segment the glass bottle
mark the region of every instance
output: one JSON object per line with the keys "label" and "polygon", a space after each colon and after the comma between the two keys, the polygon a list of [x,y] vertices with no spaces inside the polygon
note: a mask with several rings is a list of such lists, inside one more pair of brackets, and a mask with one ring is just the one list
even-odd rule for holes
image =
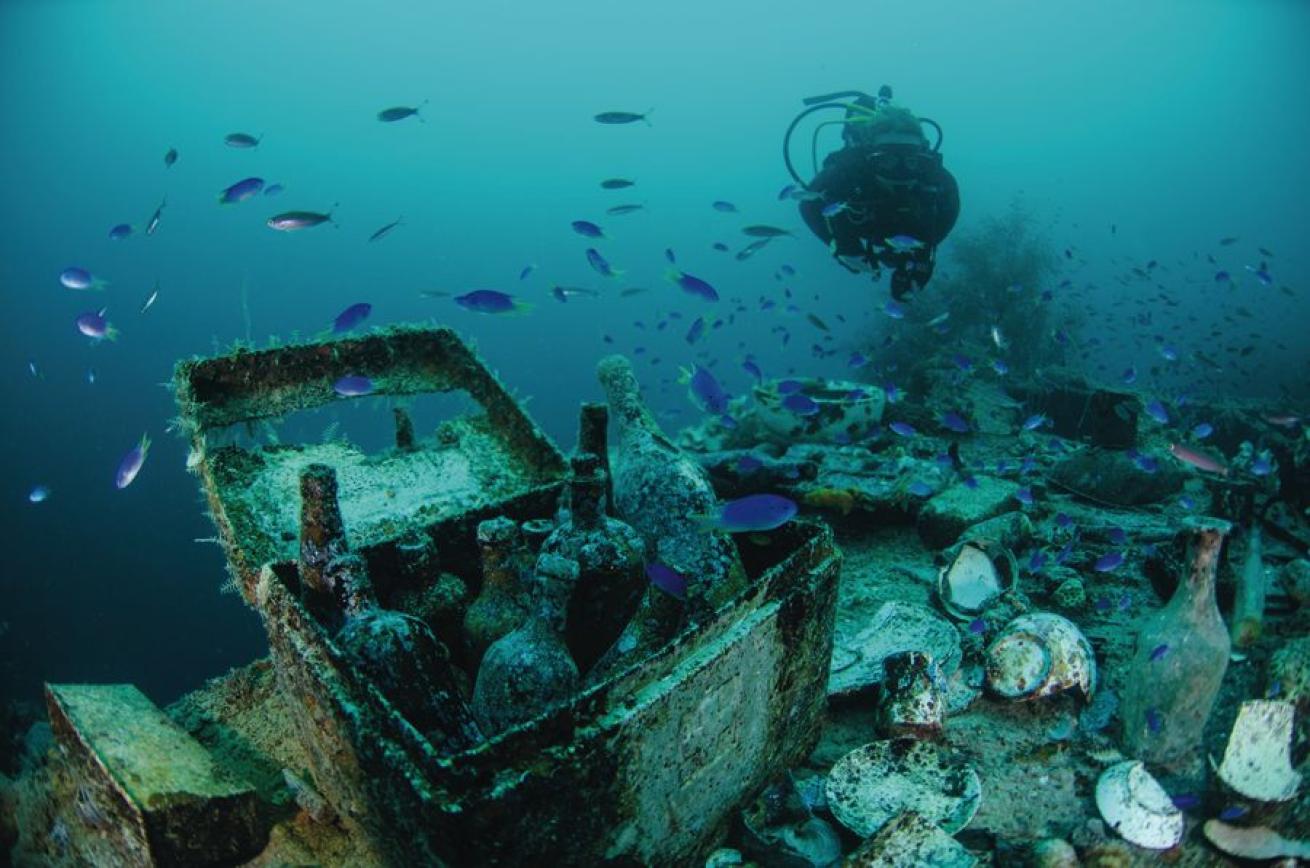
{"label": "glass bottle", "polygon": [[1246,551],[1242,567],[1238,575],[1231,628],[1231,640],[1235,647],[1248,647],[1258,639],[1262,630],[1262,621],[1266,598],[1266,585],[1259,526],[1253,524],[1248,530]]}
{"label": "glass bottle", "polygon": [[605,478],[598,456],[585,452],[570,459],[572,473],[568,488],[569,514],[542,544],[541,554],[557,554],[577,562],[579,566],[577,585],[568,604],[566,639],[570,651],[580,670],[586,672],[614,642],[637,607],[645,584],[642,565],[643,541],[633,528],[605,513]]}
{"label": "glass bottle", "polygon": [[651,579],[636,611],[614,643],[587,674],[586,684],[596,684],[617,673],[628,666],[641,661],[660,649],[676,635],[682,625],[685,608],[685,583],[680,597],[677,588],[669,588],[667,582],[662,582],[657,574],[650,574]]}
{"label": "glass bottle", "polygon": [[344,623],[334,639],[346,657],[414,727],[424,733],[438,753],[453,753],[472,747],[484,738],[459,688],[449,660],[449,652],[420,618],[380,607],[362,557],[348,553],[334,558],[326,567],[334,587],[339,590],[343,606]]}
{"label": "glass bottle", "polygon": [[600,361],[597,372],[618,430],[616,448],[609,457],[613,475],[614,510],[646,540],[647,560],[667,567],[688,578],[687,604],[689,617],[702,620],[746,587],[746,574],[735,544],[728,534],[705,527],[693,516],[715,512],[717,497],[702,469],[663,434],[641,399],[639,387],[629,360],[616,354]]}
{"label": "glass bottle", "polygon": [[1123,732],[1126,749],[1138,758],[1171,771],[1185,771],[1201,759],[1200,746],[1204,725],[1211,711],[1229,661],[1230,639],[1215,602],[1215,579],[1221,547],[1230,524],[1217,518],[1193,517],[1183,523],[1191,534],[1188,569],[1168,603],[1155,613],[1143,619],[1125,686],[1122,707]]}
{"label": "glass bottle", "polygon": [[476,669],[483,655],[492,643],[516,629],[528,615],[528,602],[522,577],[523,564],[520,556],[521,538],[519,527],[512,519],[503,516],[482,521],[477,525],[477,540],[481,555],[483,580],[480,592],[465,614],[464,631],[472,669]]}
{"label": "glass bottle", "polygon": [[577,562],[556,554],[545,553],[538,559],[534,579],[534,612],[517,629],[493,643],[484,656],[478,671],[473,694],[472,707],[476,719],[486,732],[493,734],[535,717],[551,705],[568,699],[578,690],[579,671],[563,639],[569,601],[579,577],[579,566]]}

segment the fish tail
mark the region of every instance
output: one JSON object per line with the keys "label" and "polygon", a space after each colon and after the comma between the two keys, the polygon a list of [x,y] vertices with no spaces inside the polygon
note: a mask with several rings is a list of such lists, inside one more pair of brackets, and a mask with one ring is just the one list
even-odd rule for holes
{"label": "fish tail", "polygon": [[534,306],[533,304],[527,302],[515,301],[511,313],[514,315],[524,315],[529,313],[533,310]]}
{"label": "fish tail", "polygon": [[654,107],[650,107],[647,111],[642,117],[643,121],[648,127],[652,125],[649,119],[649,114],[653,113]]}
{"label": "fish tail", "polygon": [[681,280],[683,273],[676,268],[668,268],[665,273],[665,278],[671,282],[677,284]]}
{"label": "fish tail", "polygon": [[144,432],[139,442],[139,447],[143,457],[148,453],[151,445],[151,440],[147,432]]}
{"label": "fish tail", "polygon": [[104,339],[110,341],[116,341],[119,335],[119,330],[112,325],[107,324]]}

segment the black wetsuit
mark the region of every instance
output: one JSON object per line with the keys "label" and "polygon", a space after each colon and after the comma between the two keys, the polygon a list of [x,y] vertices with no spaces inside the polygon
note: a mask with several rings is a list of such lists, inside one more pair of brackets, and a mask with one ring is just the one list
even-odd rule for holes
{"label": "black wetsuit", "polygon": [[[893,270],[892,293],[898,299],[906,296],[912,284],[921,289],[932,275],[936,247],[951,231],[959,214],[959,194],[956,179],[942,166],[939,155],[924,146],[901,144],[884,146],[851,143],[828,156],[809,189],[823,197],[800,202],[800,212],[808,227],[839,256],[863,260],[877,275],[884,266]],[[899,252],[886,246],[886,239],[900,234],[923,243],[915,250]],[[836,203],[846,203],[841,212],[825,219],[822,209]]]}

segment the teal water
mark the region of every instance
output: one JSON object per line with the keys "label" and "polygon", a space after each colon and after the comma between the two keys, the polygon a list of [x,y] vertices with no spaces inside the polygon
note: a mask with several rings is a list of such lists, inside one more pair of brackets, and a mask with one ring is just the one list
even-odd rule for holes
{"label": "teal water", "polygon": [[[678,365],[713,362],[727,391],[740,395],[752,382],[739,363],[751,353],[766,372],[845,376],[849,350],[871,355],[893,322],[880,314],[888,288],[840,270],[777,192],[788,180],[780,155],[781,134],[807,95],[891,83],[898,102],[943,124],[945,163],[961,184],[962,213],[953,238],[1022,199],[1058,250],[1073,249],[1060,274],[1072,283],[1054,302],[1080,315],[1078,360],[1092,376],[1153,363],[1152,333],[1167,328],[1183,352],[1217,343],[1210,331],[1255,349],[1219,376],[1186,359],[1168,382],[1172,391],[1266,395],[1291,412],[1307,406],[1305,226],[1309,225],[1310,11],[1302,2],[836,3],[819,6],[674,2],[662,3],[349,4],[10,2],[0,5],[0,217],[0,389],[0,528],[0,696],[33,697],[41,680],[131,680],[162,700],[261,652],[257,618],[219,588],[225,577],[219,549],[192,541],[212,534],[180,439],[165,432],[176,407],[165,385],[178,358],[322,331],[351,302],[374,305],[367,327],[409,321],[446,323],[466,335],[562,446],[571,446],[578,401],[598,398],[593,365],[607,351],[635,353],[652,402],[670,427],[698,418],[675,379]],[[480,316],[426,290],[456,294],[483,287],[511,292],[534,307],[523,316]],[[739,249],[743,223],[774,223],[796,232],[743,263],[710,247],[717,240]],[[665,248],[720,289],[717,305],[696,300],[665,282]],[[282,195],[219,207],[217,192],[248,175],[286,185]],[[337,223],[286,235],[263,224],[282,209],[329,210]],[[112,485],[119,459],[145,431],[155,444],[137,481],[122,491]],[[73,327],[75,316],[105,306],[120,339],[94,346]],[[103,294],[66,290],[56,278],[74,264],[110,282]],[[1158,260],[1171,303],[1124,274]],[[342,429],[376,430],[385,414],[355,406],[340,410]],[[651,110],[649,125],[600,126],[596,112]],[[379,124],[378,110],[423,102],[422,119]],[[695,316],[725,320],[693,348],[682,337]],[[624,275],[600,279],[582,254],[595,245]],[[598,221],[613,239],[594,243],[569,229],[575,219]],[[605,289],[601,298],[552,299],[554,284]],[[263,137],[255,150],[226,148],[222,137],[240,131]],[[1234,274],[1234,293],[1211,292],[1217,268]],[[613,175],[637,180],[630,190],[603,191],[597,183]],[[1265,260],[1274,284],[1264,287],[1244,268]],[[167,196],[158,232],[144,236],[144,222]],[[607,218],[605,208],[631,201],[645,211]],[[127,222],[138,230],[126,240],[109,240],[109,227]],[[368,235],[401,216],[405,223],[374,244]],[[137,311],[157,280],[161,294],[146,315]],[[51,487],[45,503],[27,501],[36,484]],[[946,240],[938,273],[949,271],[952,239]],[[805,322],[810,312],[831,327],[824,335]],[[714,211],[713,200],[732,201],[740,213]],[[932,283],[913,304],[934,304]]]}

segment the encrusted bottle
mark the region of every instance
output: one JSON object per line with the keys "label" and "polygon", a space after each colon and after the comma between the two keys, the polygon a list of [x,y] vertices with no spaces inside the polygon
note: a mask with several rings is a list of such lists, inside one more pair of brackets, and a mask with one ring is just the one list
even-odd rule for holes
{"label": "encrusted bottle", "polygon": [[370,680],[398,711],[428,738],[438,753],[454,753],[477,744],[483,737],[459,688],[449,661],[449,652],[423,621],[413,616],[380,607],[362,557],[348,553],[335,557],[325,568],[343,603],[344,623],[334,640],[360,673]]}
{"label": "encrusted bottle", "polygon": [[597,372],[618,429],[617,448],[610,454],[615,512],[640,533],[647,545],[647,560],[667,567],[688,578],[687,604],[689,617],[703,618],[744,589],[747,578],[734,542],[726,533],[706,528],[693,516],[714,513],[718,501],[702,469],[663,434],[641,399],[638,384],[628,359],[615,354],[600,361]]}
{"label": "encrusted bottle", "polygon": [[1241,569],[1238,573],[1231,628],[1231,640],[1235,647],[1248,647],[1258,639],[1262,631],[1262,622],[1266,599],[1266,583],[1264,565],[1262,558],[1260,529],[1254,524],[1248,529],[1246,550]]}
{"label": "encrusted bottle", "polygon": [[333,587],[331,574],[326,572],[327,565],[335,558],[348,552],[348,546],[338,498],[338,486],[334,469],[329,465],[315,463],[303,468],[300,477],[300,548],[298,565],[302,603],[329,630],[335,631],[341,624],[342,603],[338,589]]}
{"label": "encrusted bottle", "polygon": [[1125,686],[1122,707],[1123,734],[1127,752],[1147,762],[1175,771],[1184,771],[1201,760],[1199,748],[1205,723],[1210,714],[1228,664],[1231,642],[1215,602],[1215,579],[1220,552],[1229,524],[1217,518],[1189,518],[1184,524],[1192,535],[1189,545],[1189,567],[1167,605],[1143,620]]}
{"label": "encrusted bottle", "polygon": [[534,717],[550,706],[572,696],[579,687],[579,671],[564,641],[564,628],[569,599],[578,580],[579,568],[577,562],[556,554],[545,553],[538,559],[534,579],[534,612],[517,629],[493,643],[484,656],[476,677],[472,705],[475,718],[486,732],[493,734]]}
{"label": "encrusted bottle", "polygon": [[686,580],[673,571],[658,565],[649,565],[646,570],[649,581],[638,608],[614,643],[587,674],[586,683],[591,684],[599,683],[630,665],[639,662],[661,648],[676,635],[682,624],[685,607]]}
{"label": "encrusted bottle", "polygon": [[522,576],[524,565],[521,555],[521,536],[519,526],[511,519],[502,516],[480,522],[477,528],[477,539],[481,555],[483,579],[481,590],[465,615],[464,632],[471,664],[475,668],[490,645],[518,627],[529,614],[529,601]]}
{"label": "encrusted bottle", "polygon": [[642,566],[643,541],[633,528],[605,513],[605,478],[598,456],[585,452],[570,459],[572,473],[568,488],[569,514],[542,544],[541,554],[557,554],[577,562],[579,567],[577,585],[568,604],[566,638],[569,649],[580,670],[586,672],[616,639],[635,610],[645,585]]}

